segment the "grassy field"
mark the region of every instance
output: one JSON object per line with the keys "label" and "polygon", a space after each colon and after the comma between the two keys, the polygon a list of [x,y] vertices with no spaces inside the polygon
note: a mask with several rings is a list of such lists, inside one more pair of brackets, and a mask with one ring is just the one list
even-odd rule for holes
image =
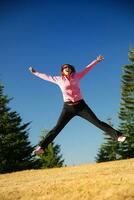
{"label": "grassy field", "polygon": [[0,175],[0,200],[134,200],[134,158],[126,160],[111,162],[96,164],[89,164],[77,166],[51,169],[43,170],[28,170],[14,173],[4,174]]}

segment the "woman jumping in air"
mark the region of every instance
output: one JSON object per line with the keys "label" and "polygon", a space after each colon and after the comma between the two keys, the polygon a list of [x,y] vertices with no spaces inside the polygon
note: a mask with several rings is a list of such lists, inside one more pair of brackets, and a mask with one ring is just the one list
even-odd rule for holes
{"label": "woman jumping in air", "polygon": [[108,134],[115,140],[120,142],[124,142],[126,138],[122,133],[116,130],[106,123],[102,121],[99,120],[83,99],[80,89],[80,80],[98,63],[104,59],[103,55],[99,55],[96,59],[89,64],[83,71],[77,73],[72,65],[68,64],[65,64],[61,66],[61,76],[53,76],[47,75],[43,73],[37,72],[34,68],[30,67],[29,69],[31,73],[38,77],[56,84],[59,86],[63,95],[64,103],[62,111],[55,127],[45,136],[37,147],[34,151],[34,154],[38,155],[43,153],[48,144],[52,142],[54,139],[60,132],[71,119],[75,116],[79,116],[87,120]]}

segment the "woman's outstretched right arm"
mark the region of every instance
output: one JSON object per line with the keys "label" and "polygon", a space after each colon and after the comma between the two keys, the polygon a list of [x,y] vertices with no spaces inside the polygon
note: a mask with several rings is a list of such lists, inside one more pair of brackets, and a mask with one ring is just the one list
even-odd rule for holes
{"label": "woman's outstretched right arm", "polygon": [[44,73],[41,73],[37,71],[32,67],[29,67],[29,71],[34,75],[44,80],[49,81],[53,83],[57,84],[57,83],[59,79],[59,77],[57,76],[51,76]]}

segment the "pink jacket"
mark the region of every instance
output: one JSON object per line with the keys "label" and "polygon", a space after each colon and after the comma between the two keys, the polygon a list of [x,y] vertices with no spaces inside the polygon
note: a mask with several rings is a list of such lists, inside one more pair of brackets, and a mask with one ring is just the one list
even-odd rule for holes
{"label": "pink jacket", "polygon": [[43,73],[35,72],[34,75],[36,75],[38,77],[43,79],[44,80],[49,81],[58,85],[60,88],[62,92],[63,96],[64,102],[70,101],[74,102],[83,99],[83,98],[80,91],[80,82],[81,78],[83,78],[98,62],[99,61],[95,60],[89,64],[83,71],[77,73],[73,73],[71,76],[70,80],[65,76],[53,76],[47,75]]}

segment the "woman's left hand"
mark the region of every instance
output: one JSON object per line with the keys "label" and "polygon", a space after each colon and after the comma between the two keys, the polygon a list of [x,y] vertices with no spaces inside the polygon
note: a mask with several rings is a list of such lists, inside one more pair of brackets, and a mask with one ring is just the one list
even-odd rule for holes
{"label": "woman's left hand", "polygon": [[100,55],[97,57],[97,61],[99,62],[104,60],[104,56]]}

